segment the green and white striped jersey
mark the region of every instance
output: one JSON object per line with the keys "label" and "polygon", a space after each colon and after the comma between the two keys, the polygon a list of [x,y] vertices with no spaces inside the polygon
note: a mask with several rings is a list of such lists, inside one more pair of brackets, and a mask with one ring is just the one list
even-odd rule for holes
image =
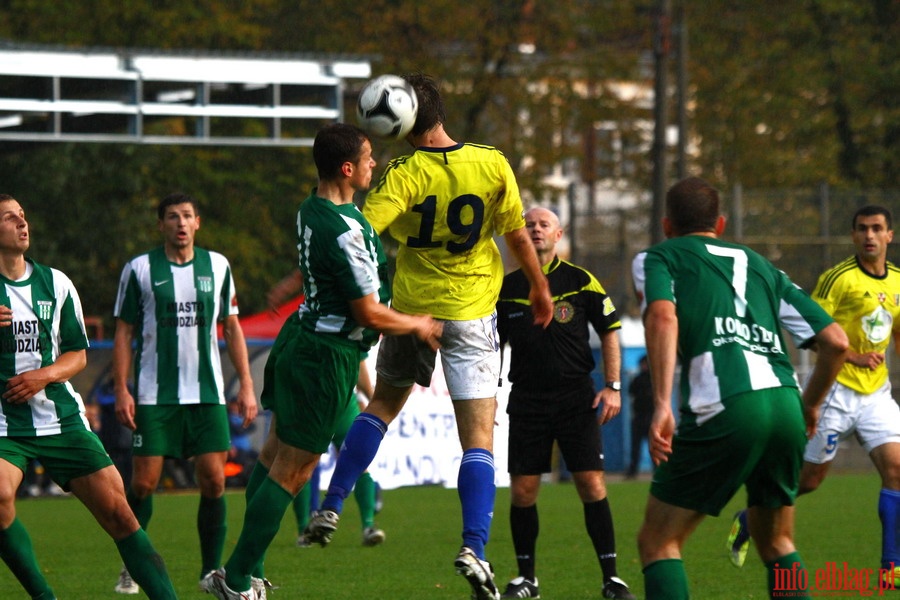
{"label": "green and white striped jersey", "polygon": [[194,247],[194,260],[183,264],[172,263],[167,259],[163,248],[159,247],[128,262],[122,272],[114,313],[116,317],[134,326],[137,345],[135,364],[136,400],[143,405],[225,404],[224,389],[216,323],[238,312],[236,294],[229,264],[224,255]]}
{"label": "green and white striped jersey", "polygon": [[[61,271],[27,260],[26,276],[16,282],[0,276],[0,303],[11,308],[13,312],[12,326],[0,328],[0,389],[4,389],[8,379],[16,375],[53,364],[62,353],[87,349],[88,345],[80,299],[70,279]],[[0,437],[31,437],[52,435],[80,429],[90,429],[81,397],[68,381],[61,383],[52,383],[25,403],[13,405],[0,398]]]}
{"label": "green and white striped jersey", "polygon": [[386,259],[380,239],[373,228],[353,204],[336,205],[330,201],[313,194],[302,203],[297,215],[299,266],[303,274],[305,298],[299,310],[302,327],[307,330],[331,335],[330,339],[339,343],[356,343],[366,352],[378,338],[378,333],[360,326],[352,317],[349,302],[377,292],[380,303],[388,304],[391,290],[388,285]]}
{"label": "green and white striped jersey", "polygon": [[748,248],[705,236],[687,235],[670,239],[638,254],[633,263],[633,278],[643,309],[655,300],[668,300],[675,303],[678,322],[678,350],[682,368],[680,388],[682,418],[699,425],[724,410],[723,400],[745,392],[778,387],[799,387],[780,330],[785,327],[800,347],[833,321],[821,307],[768,261]]}

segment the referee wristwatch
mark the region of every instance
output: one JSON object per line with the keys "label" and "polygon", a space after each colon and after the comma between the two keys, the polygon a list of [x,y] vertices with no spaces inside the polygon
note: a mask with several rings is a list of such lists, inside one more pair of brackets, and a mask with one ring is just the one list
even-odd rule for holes
{"label": "referee wristwatch", "polygon": [[621,390],[621,382],[619,381],[608,381],[610,382],[606,382],[605,387],[609,388],[615,391],[620,392]]}

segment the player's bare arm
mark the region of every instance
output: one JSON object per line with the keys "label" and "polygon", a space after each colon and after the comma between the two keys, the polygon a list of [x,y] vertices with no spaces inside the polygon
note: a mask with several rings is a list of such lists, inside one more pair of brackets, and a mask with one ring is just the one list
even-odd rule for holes
{"label": "player's bare arm", "polygon": [[134,331],[133,325],[126,322],[121,319],[117,319],[114,337],[112,370],[116,400],[115,405],[115,413],[119,422],[133,431],[137,428],[134,419],[135,413],[135,401],[128,387],[128,380],[130,367],[132,360],[132,347]]}
{"label": "player's bare arm", "polygon": [[[885,359],[884,353],[873,352],[865,353],[856,353],[850,348],[847,352],[845,362],[861,368],[866,368],[872,370],[876,369],[879,365],[883,363]],[[817,342],[814,341],[807,346],[807,349],[817,353],[819,349]],[[900,355],[900,349],[896,346],[900,341],[895,334],[894,341],[898,355]]]}
{"label": "player's bare arm", "polygon": [[86,350],[78,350],[66,352],[60,355],[54,363],[45,367],[17,374],[8,380],[2,396],[7,401],[14,404],[25,403],[51,383],[63,383],[84,369],[87,363]]}
{"label": "player's bare arm", "polygon": [[666,300],[657,300],[650,303],[644,313],[644,321],[647,345],[647,353],[650,366],[654,403],[654,412],[649,435],[650,454],[656,464],[667,460],[672,451],[672,440],[674,436],[675,421],[671,406],[672,398],[672,386],[677,358],[678,320],[673,302]]}
{"label": "player's bare arm", "polygon": [[413,334],[435,350],[441,347],[439,339],[443,331],[443,324],[427,315],[407,315],[396,311],[378,302],[375,293],[350,301],[351,311],[355,320],[361,325],[391,335],[398,335]]}
{"label": "player's bare arm", "polygon": [[[878,352],[864,352],[861,354],[854,352],[852,349],[847,351],[847,362],[858,367],[865,369],[869,369],[873,371],[884,363],[884,353]],[[896,331],[891,335],[894,339],[894,351],[900,356],[900,331]],[[0,325],[3,325],[2,321],[0,321]],[[0,314],[1,319],[3,314]]]}
{"label": "player's bare arm", "polygon": [[248,353],[242,329],[237,315],[228,315],[223,324],[223,335],[229,357],[238,375],[239,387],[237,398],[238,405],[243,419],[243,427],[246,428],[255,418],[259,412],[250,370]]}
{"label": "player's bare arm", "polygon": [[294,271],[275,284],[267,294],[267,302],[270,310],[274,313],[278,314],[278,307],[292,297],[302,291],[303,283],[303,277],[300,269],[295,269]]}
{"label": "player's bare arm", "polygon": [[[604,377],[605,381],[620,381],[621,355],[618,334],[618,330],[606,331],[599,335],[601,343],[601,352],[603,359]],[[612,389],[607,386],[599,391],[594,400],[594,409],[602,405],[598,420],[599,424],[605,424],[620,414],[621,408],[621,391]]]}
{"label": "player's bare arm", "polygon": [[549,284],[541,269],[536,252],[525,228],[524,227],[505,234],[504,238],[509,249],[520,265],[524,274],[530,283],[529,300],[534,318],[534,323],[546,328],[552,319],[553,315],[553,303],[549,288]]}
{"label": "player's bare arm", "polygon": [[849,350],[846,362],[862,368],[873,370],[883,363],[885,359],[885,354],[876,352],[856,353]]}
{"label": "player's bare arm", "polygon": [[845,332],[837,323],[832,323],[816,334],[815,339],[817,349],[816,358],[813,370],[802,393],[804,411],[807,427],[807,435],[812,436],[815,432],[818,410],[847,356],[849,342]]}

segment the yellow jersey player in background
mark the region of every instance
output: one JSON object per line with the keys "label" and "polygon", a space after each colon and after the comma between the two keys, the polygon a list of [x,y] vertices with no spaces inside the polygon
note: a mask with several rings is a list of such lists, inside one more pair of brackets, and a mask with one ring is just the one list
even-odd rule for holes
{"label": "yellow jersey player in background", "polygon": [[[882,526],[882,569],[900,572],[900,425],[900,408],[892,396],[885,355],[893,337],[898,352],[900,340],[900,269],[887,260],[887,249],[893,237],[891,212],[884,207],[870,205],[857,210],[852,221],[852,240],[857,252],[820,275],[812,296],[846,332],[849,340],[849,352],[835,383],[820,409],[815,433],[805,448],[799,494],[815,491],[822,482],[842,440],[855,435],[872,460],[882,479],[878,508]],[[750,542],[743,511],[736,516],[728,543],[734,564],[741,566]]]}

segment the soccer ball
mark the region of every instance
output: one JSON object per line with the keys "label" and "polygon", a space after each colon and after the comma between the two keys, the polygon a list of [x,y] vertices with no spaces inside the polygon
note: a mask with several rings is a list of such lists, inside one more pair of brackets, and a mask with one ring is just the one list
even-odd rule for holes
{"label": "soccer ball", "polygon": [[415,92],[410,84],[400,77],[393,75],[383,75],[368,82],[361,91],[357,105],[357,116],[360,126],[371,135],[382,138],[402,139],[412,130],[416,119],[418,104]]}

